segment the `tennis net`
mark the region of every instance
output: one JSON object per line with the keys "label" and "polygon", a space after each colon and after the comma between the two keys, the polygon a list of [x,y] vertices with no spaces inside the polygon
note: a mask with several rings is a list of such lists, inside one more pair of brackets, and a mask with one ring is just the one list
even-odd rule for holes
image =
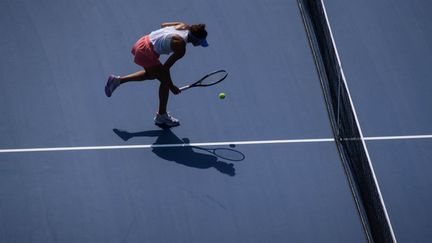
{"label": "tennis net", "polygon": [[358,122],[349,91],[341,65],[328,20],[324,4],[322,0],[298,0],[300,10],[313,54],[320,79],[335,139],[342,162],[356,203],[366,236],[369,242],[397,242],[393,232],[380,191]]}

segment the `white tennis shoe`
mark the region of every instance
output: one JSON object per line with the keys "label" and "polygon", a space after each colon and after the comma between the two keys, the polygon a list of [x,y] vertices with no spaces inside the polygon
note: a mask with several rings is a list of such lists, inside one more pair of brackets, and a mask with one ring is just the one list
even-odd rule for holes
{"label": "white tennis shoe", "polygon": [[155,124],[159,126],[166,126],[171,127],[180,125],[179,120],[171,116],[167,113],[162,115],[158,114],[157,113],[154,119]]}
{"label": "white tennis shoe", "polygon": [[105,93],[107,97],[111,97],[112,94],[116,88],[120,85],[120,81],[119,76],[110,75],[108,78],[105,88]]}

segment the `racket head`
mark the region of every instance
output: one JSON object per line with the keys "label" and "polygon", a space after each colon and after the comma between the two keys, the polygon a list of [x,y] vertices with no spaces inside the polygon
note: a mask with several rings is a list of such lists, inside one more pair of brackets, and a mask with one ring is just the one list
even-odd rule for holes
{"label": "racket head", "polygon": [[222,81],[228,76],[228,72],[225,70],[220,70],[209,73],[205,76],[194,85],[195,86],[199,86],[204,87],[213,85],[218,83]]}

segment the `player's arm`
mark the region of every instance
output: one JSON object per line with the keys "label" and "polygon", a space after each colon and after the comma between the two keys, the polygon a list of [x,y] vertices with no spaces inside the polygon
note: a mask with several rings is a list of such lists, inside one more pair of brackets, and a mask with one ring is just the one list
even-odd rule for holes
{"label": "player's arm", "polygon": [[186,44],[184,40],[180,37],[178,36],[174,36],[171,41],[171,49],[173,50],[173,54],[171,54],[164,64],[164,68],[169,70],[174,64],[177,60],[181,59],[185,54],[186,50]]}
{"label": "player's arm", "polygon": [[173,54],[171,54],[164,64],[163,67],[165,71],[169,76],[167,82],[168,80],[169,89],[175,94],[177,94],[181,92],[179,88],[173,84],[173,83],[170,76],[170,69],[174,64],[177,60],[181,59],[185,54],[186,48],[186,44],[184,40],[180,37],[178,36],[174,36],[171,41],[171,47],[173,51]]}
{"label": "player's arm", "polygon": [[181,30],[185,30],[189,28],[190,27],[186,24],[181,22],[166,22],[161,24],[161,28],[169,27],[170,26],[174,26],[177,28],[175,29]]}

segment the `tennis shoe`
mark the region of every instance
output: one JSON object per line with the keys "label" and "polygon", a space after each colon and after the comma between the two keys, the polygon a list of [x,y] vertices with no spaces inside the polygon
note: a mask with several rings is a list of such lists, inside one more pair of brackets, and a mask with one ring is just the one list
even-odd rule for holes
{"label": "tennis shoe", "polygon": [[167,113],[162,115],[158,114],[157,113],[154,119],[156,125],[161,126],[165,126],[172,127],[180,125],[179,120],[171,116]]}
{"label": "tennis shoe", "polygon": [[110,75],[108,78],[105,88],[105,93],[107,97],[111,97],[112,94],[116,88],[120,85],[120,81],[119,76]]}

